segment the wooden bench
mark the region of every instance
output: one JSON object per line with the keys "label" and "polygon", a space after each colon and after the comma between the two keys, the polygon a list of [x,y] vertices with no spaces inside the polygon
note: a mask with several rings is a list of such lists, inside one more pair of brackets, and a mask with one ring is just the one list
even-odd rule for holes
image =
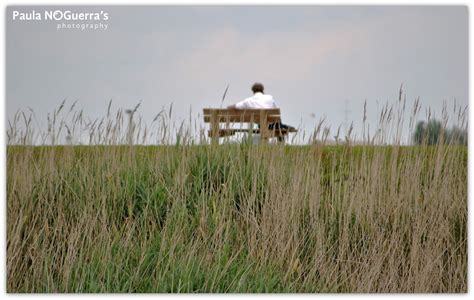
{"label": "wooden bench", "polygon": [[[203,109],[204,123],[210,123],[210,130],[208,131],[208,135],[211,139],[212,143],[218,143],[218,138],[234,135],[239,132],[246,132],[252,134],[260,134],[262,142],[266,143],[270,138],[284,136],[291,132],[297,132],[297,130],[293,128],[285,129],[277,128],[271,130],[267,128],[270,123],[281,122],[280,112],[280,108],[270,109],[248,109],[244,110],[234,109],[218,109],[207,108]],[[231,128],[230,124],[249,124],[249,128]],[[254,124],[260,124],[259,129],[252,128]],[[221,128],[220,124],[225,124],[225,128]]]}

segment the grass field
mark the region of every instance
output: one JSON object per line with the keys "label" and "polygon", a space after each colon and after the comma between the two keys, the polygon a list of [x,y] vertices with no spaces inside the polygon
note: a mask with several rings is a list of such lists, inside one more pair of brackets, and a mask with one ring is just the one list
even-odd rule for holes
{"label": "grass field", "polygon": [[182,145],[170,146],[7,146],[7,292],[467,292],[467,147],[450,145],[418,146],[295,146],[242,144],[213,146]]}

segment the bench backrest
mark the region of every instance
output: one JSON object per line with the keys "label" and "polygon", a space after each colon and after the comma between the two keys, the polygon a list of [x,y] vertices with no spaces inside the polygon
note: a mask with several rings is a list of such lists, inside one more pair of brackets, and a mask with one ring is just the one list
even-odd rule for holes
{"label": "bench backrest", "polygon": [[270,123],[280,121],[280,108],[268,109],[248,109],[244,110],[232,109],[218,109],[206,108],[203,109],[204,121],[206,123],[251,123]]}

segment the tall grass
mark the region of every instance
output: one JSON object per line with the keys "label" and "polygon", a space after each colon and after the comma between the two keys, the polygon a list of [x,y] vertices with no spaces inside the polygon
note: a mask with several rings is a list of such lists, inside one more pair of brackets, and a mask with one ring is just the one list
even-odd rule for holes
{"label": "tall grass", "polygon": [[[436,145],[403,146],[397,141],[403,121],[404,103],[401,99],[395,109],[386,108],[381,112],[379,125],[373,133],[364,124],[364,143],[356,146],[350,132],[338,146],[326,146],[328,131],[320,122],[306,146],[234,144],[206,145],[204,139],[191,139],[189,125],[179,125],[173,144],[157,146],[130,145],[129,132],[118,124],[124,120],[124,114],[117,114],[114,121],[109,112],[101,125],[89,123],[88,128],[96,128],[90,142],[95,146],[30,146],[34,135],[57,144],[60,126],[51,126],[47,133],[33,134],[31,129],[19,129],[12,121],[8,133],[10,144],[7,148],[7,292],[467,292],[467,147],[441,143]],[[166,139],[172,134],[168,121],[155,126],[153,136]],[[416,101],[409,122],[412,129],[421,106]],[[461,126],[468,127],[463,108],[457,110]],[[171,112],[163,111],[157,118],[171,117]],[[70,110],[77,125],[79,113]],[[68,127],[70,136],[74,130],[69,123]],[[396,142],[383,145],[389,139]]]}

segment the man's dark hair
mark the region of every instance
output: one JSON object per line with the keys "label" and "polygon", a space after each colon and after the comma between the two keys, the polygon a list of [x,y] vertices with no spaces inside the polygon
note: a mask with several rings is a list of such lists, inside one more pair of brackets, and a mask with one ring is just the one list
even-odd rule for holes
{"label": "man's dark hair", "polygon": [[264,88],[263,84],[259,83],[254,83],[251,89],[252,89],[253,93],[261,92],[262,93],[264,92]]}

